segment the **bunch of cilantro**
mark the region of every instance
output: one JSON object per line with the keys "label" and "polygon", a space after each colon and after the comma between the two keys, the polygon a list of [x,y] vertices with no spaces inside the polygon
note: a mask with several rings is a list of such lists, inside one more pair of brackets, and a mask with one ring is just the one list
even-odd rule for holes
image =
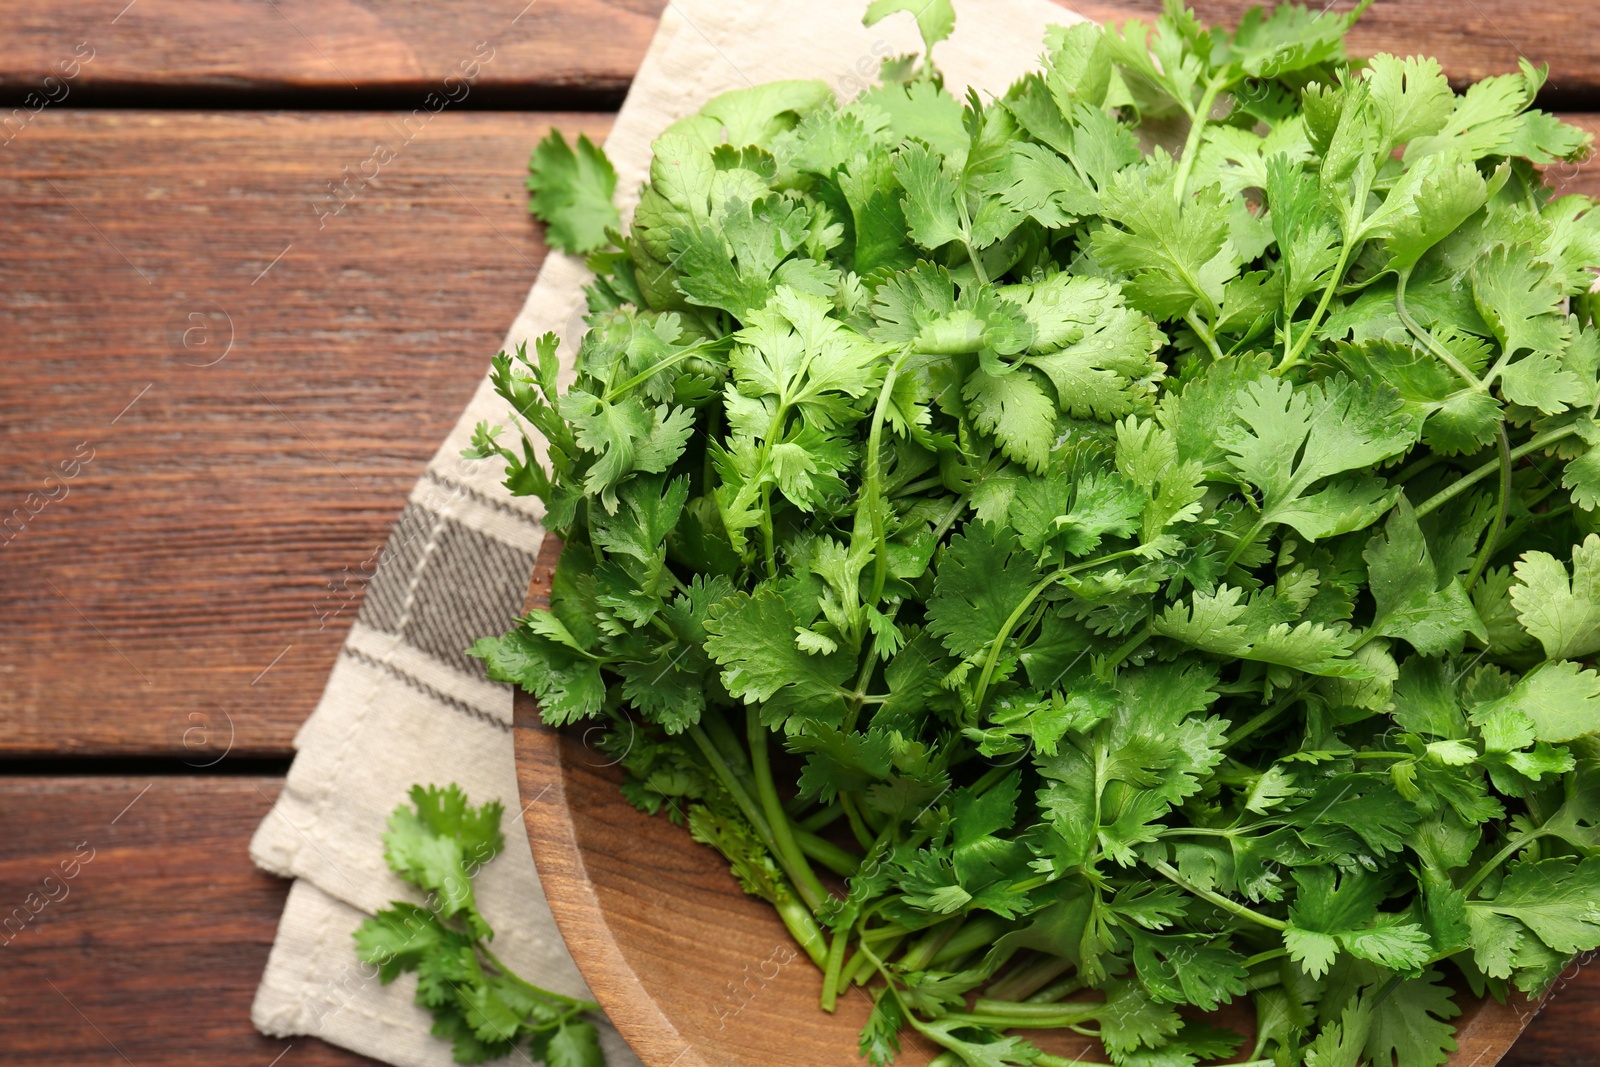
{"label": "bunch of cilantro", "polygon": [[[889,60],[879,85],[842,107],[822,82],[778,82],[722,95],[663,133],[630,227],[620,229],[604,154],[552,138],[534,156],[535,209],[569,250],[589,252],[588,328],[564,389],[553,335],[494,364],[494,384],[526,421],[518,449],[481,426],[471,455],[504,457],[511,491],[540,497],[564,546],[548,609],[475,646],[492,676],[536,693],[548,723],[605,722],[632,800],[722,851],[747,891],[770,901],[823,973],[823,1008],[858,985],[876,1002],[860,1048],[875,1065],[892,1061],[908,1026],[966,1067],[1067,1064],[1017,1034],[1059,1028],[1097,1037],[1118,1065],[1187,1065],[1242,1054],[1258,1065],[1432,1067],[1449,1057],[1459,994],[1538,994],[1576,953],[1600,946],[1600,638],[1600,345],[1590,293],[1600,261],[1600,215],[1584,197],[1552,198],[1539,168],[1586,154],[1589,137],[1530,106],[1544,76],[1530,65],[1455,93],[1431,58],[1348,60],[1341,41],[1355,16],[1253,11],[1230,33],[1171,3],[1155,24],[1049,30],[1042,67],[994,99],[952,97],[927,55]],[[913,11],[930,52],[955,20],[947,0],[877,0],[867,20]],[[1255,1011],[1253,1041],[1195,1020],[1232,1001]]]}
{"label": "bunch of cilantro", "polygon": [[457,785],[442,787],[415,785],[410,792],[411,806],[401,804],[391,816],[384,838],[386,862],[399,877],[425,893],[425,904],[398,901],[363,922],[354,935],[360,959],[376,966],[381,983],[388,984],[404,973],[417,973],[416,1002],[432,1011],[435,1036],[451,1040],[456,1063],[480,1063],[516,1052],[547,1067],[605,1067],[596,1025],[584,1016],[599,1014],[599,1005],[533,986],[502,963],[487,944],[495,935],[477,907],[473,879],[479,869],[503,850],[502,805],[494,801],[474,808]]}

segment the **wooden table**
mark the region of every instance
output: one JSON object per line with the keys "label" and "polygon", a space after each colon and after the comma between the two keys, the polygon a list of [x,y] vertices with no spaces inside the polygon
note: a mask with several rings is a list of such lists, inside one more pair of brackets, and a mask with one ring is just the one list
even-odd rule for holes
{"label": "wooden table", "polygon": [[[247,1013],[288,887],[250,867],[245,843],[280,786],[295,729],[314,706],[381,544],[422,467],[470,394],[545,255],[521,190],[527,152],[550,127],[602,137],[651,36],[662,0],[0,0],[0,355],[6,362],[0,421],[8,442],[0,470],[0,919],[50,895],[56,898],[0,935],[0,1059],[9,1064],[218,1064],[296,1067],[370,1062],[312,1040],[272,1041],[253,1033]],[[1435,52],[1458,81],[1513,67],[1519,53],[1552,63],[1545,103],[1598,130],[1600,36],[1579,6],[1555,0],[1381,0],[1354,37],[1357,48]],[[1600,974],[1582,970],[1563,986],[1507,1062],[1526,1067],[1600,1062]],[[1080,6],[1095,17],[1157,8],[1157,0]],[[1566,187],[1600,191],[1600,167],[1559,174]],[[1207,0],[1203,17],[1236,18],[1243,2]]]}

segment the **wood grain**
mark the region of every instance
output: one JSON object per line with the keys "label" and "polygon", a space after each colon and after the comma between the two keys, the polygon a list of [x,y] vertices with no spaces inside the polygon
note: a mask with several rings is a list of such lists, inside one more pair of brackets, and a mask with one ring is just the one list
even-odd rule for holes
{"label": "wood grain", "polygon": [[[211,1067],[218,1064],[265,1067],[283,1052],[279,1067],[355,1067],[375,1062],[312,1039],[270,1039],[254,1032],[248,1014],[289,884],[252,868],[243,846],[282,785],[276,778],[0,778],[0,919],[9,921],[0,931],[0,1056],[9,1067]],[[30,893],[34,902],[55,897],[30,916]]]}
{"label": "wood grain", "polygon": [[393,107],[395,98],[448,90],[454,100],[463,75],[473,75],[464,104],[526,107],[580,99],[587,106],[617,106],[637,69],[655,29],[663,0],[465,0],[448,4],[418,0],[72,0],[56,5],[0,1],[0,93],[15,99],[54,76],[50,94],[81,106],[128,100],[141,107],[162,99],[195,107],[252,106],[249,97],[271,97],[274,103],[327,106],[330,95],[346,107]]}
{"label": "wood grain", "polygon": [[[0,93],[16,104],[88,47],[94,56],[71,79],[52,84],[52,97],[65,85],[68,100],[99,105],[124,100],[147,104],[158,98],[203,107],[245,103],[250,94],[270,95],[279,103],[334,98],[351,107],[394,106],[389,96],[437,91],[483,41],[494,51],[471,87],[473,106],[591,106],[619,101],[653,34],[663,0],[462,0],[445,6],[423,0],[140,0],[74,0],[44,6],[24,0],[0,0]],[[1457,84],[1515,68],[1518,55],[1551,65],[1550,95],[1570,107],[1589,107],[1600,98],[1600,41],[1580,9],[1566,0],[1379,0],[1351,36],[1352,49],[1362,54],[1391,49],[1437,55]],[[1064,5],[1103,21],[1159,12],[1160,0],[1082,0]],[[1196,0],[1193,6],[1206,20],[1233,24],[1250,5],[1249,0]],[[1354,0],[1335,0],[1334,9],[1348,9]]]}
{"label": "wood grain", "polygon": [[[521,188],[530,146],[552,125],[603,136],[609,116],[440,113],[407,142],[395,115],[98,112],[46,111],[7,149],[0,187],[0,346],[9,380],[0,397],[6,440],[0,471],[0,699],[0,754],[173,753],[203,765],[224,753],[286,755],[295,729],[315,705],[377,553],[425,463],[466,403],[521,304],[544,255]],[[380,143],[396,153],[336,216],[326,188],[348,165],[356,175]],[[196,320],[213,331],[185,347],[183,334]],[[60,466],[93,455],[64,481]]]}
{"label": "wood grain", "polygon": [[[523,815],[545,895],[565,941],[591,990],[646,1067],[733,1067],[782,1061],[789,1067],[829,1067],[866,1062],[855,1054],[855,1039],[870,1010],[870,1000],[859,987],[846,992],[832,1016],[817,1007],[822,979],[769,906],[743,893],[720,857],[664,816],[648,817],[620,795],[621,770],[575,732],[546,728],[533,698],[519,691],[514,699],[514,739]],[[1458,1048],[1446,1067],[1554,1064],[1537,1036],[1524,1042],[1518,1055],[1506,1055],[1540,1009],[1518,998],[1508,1005],[1463,995],[1456,1033]],[[1574,967],[1548,1001],[1600,1016],[1600,981]],[[554,537],[546,537],[530,585],[528,607],[547,607],[550,582],[561,548]],[[1027,1035],[1049,1053],[1100,1062],[1100,1051],[1093,1043],[1060,1032]],[[910,1033],[899,1064],[924,1067],[939,1050]],[[1600,1044],[1591,1033],[1573,1053],[1592,1064]],[[1249,1032],[1250,1018],[1231,1012],[1223,1024]]]}

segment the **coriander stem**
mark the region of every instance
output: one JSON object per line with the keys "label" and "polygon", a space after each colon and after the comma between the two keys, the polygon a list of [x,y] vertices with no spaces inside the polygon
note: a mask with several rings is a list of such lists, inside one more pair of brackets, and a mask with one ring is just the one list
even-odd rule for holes
{"label": "coriander stem", "polygon": [[888,564],[886,529],[883,512],[887,505],[883,492],[882,430],[898,376],[910,352],[906,349],[891,363],[882,383],[871,421],[864,464],[863,482],[857,506],[858,516],[862,507],[869,508],[867,516],[874,547],[874,569],[870,606],[877,604],[886,581]]}
{"label": "coriander stem", "polygon": [[[1437,509],[1478,482],[1501,469],[1502,459],[1496,458],[1458,480],[1417,507],[1414,514],[1419,519]],[[1544,448],[1577,432],[1577,425],[1568,425],[1537,436],[1520,446],[1510,451],[1510,459],[1514,461]]]}
{"label": "coriander stem", "polygon": [[965,923],[955,930],[933,955],[930,963],[936,967],[961,957],[977,949],[990,944],[1010,927],[996,916],[980,916]]}
{"label": "coriander stem", "polygon": [[799,900],[785,893],[772,904],[792,936],[819,969],[824,965],[828,946],[811,910]]}
{"label": "coriander stem", "polygon": [[841,877],[847,877],[855,872],[860,864],[860,857],[832,842],[812,832],[796,827],[793,832],[801,854],[819,863],[833,873]]}
{"label": "coriander stem", "polygon": [[1473,567],[1463,584],[1464,591],[1469,593],[1487,568],[1498,546],[1498,542],[1505,528],[1512,489],[1512,460],[1506,431],[1502,422],[1497,429],[1497,442],[1500,455],[1500,480],[1498,500],[1495,516]]}
{"label": "coriander stem", "polygon": [[842,808],[836,804],[818,808],[810,814],[796,822],[797,828],[802,829],[814,834],[834,822],[844,814]]}
{"label": "coriander stem", "polygon": [[1152,636],[1153,628],[1151,624],[1147,623],[1137,631],[1121,646],[1110,655],[1106,662],[1109,667],[1120,665],[1122,661],[1132,654]]}
{"label": "coriander stem", "polygon": [[981,714],[982,706],[1002,649],[1023,615],[1046,589],[1074,573],[1136,554],[1139,549],[1126,549],[1061,569],[1039,581],[1016,607],[991,643],[975,692],[974,705],[975,711]]}
{"label": "coriander stem", "polygon": [[771,485],[764,485],[761,490],[761,518],[760,529],[762,537],[764,557],[769,578],[777,578],[777,570],[775,558],[774,536],[771,509]]}
{"label": "coriander stem", "polygon": [[989,1027],[1000,1029],[1057,1029],[1096,1020],[1105,1007],[1103,1002],[1040,1004],[1018,1003],[1005,1005],[1000,1002],[987,1002],[992,1010],[967,1012],[951,1012],[941,1017],[940,1021],[953,1027],[962,1026]]}
{"label": "coriander stem", "polygon": [[903,970],[922,970],[928,967],[936,955],[961,927],[964,918],[954,917],[942,921],[929,929],[908,948],[900,963]]}
{"label": "coriander stem", "polygon": [[867,827],[848,790],[840,790],[839,795],[839,803],[846,817],[849,826],[858,843],[864,848],[870,848],[874,839]]}
{"label": "coriander stem", "polygon": [[1299,699],[1303,694],[1309,683],[1302,683],[1274,703],[1245,722],[1238,730],[1230,732],[1224,748],[1230,748],[1242,741],[1275,718]]}
{"label": "coriander stem", "polygon": [[1157,860],[1150,864],[1153,868],[1181,888],[1235,916],[1279,932],[1286,930],[1288,925],[1286,922],[1264,915],[1215,892],[1202,889],[1189,882],[1173,868],[1164,861]]}
{"label": "coriander stem", "polygon": [[1054,1003],[1084,988],[1084,983],[1081,978],[1075,977],[1075,971],[1073,976],[1065,976],[1048,985],[1031,995],[1023,998],[1024,1002],[1031,1003]]}
{"label": "coriander stem", "polygon": [[1395,303],[1399,318],[1407,330],[1437,358],[1448,366],[1474,390],[1481,390],[1484,386],[1483,382],[1440,343],[1410,315],[1405,298],[1406,288],[1411,272],[1410,268],[1397,272],[1397,283]]}
{"label": "coriander stem", "polygon": [[747,708],[747,731],[753,772],[758,796],[769,823],[777,853],[776,857],[789,875],[807,906],[814,911],[831,896],[818,879],[794,837],[791,825],[779,799],[771,772],[767,743],[767,728],[762,723],[756,708]]}
{"label": "coriander stem", "polygon": [[1478,869],[1461,888],[1462,897],[1468,897],[1486,877],[1517,852],[1545,835],[1542,827],[1513,837],[1502,849],[1482,865]]}
{"label": "coriander stem", "polygon": [[958,209],[962,234],[961,241],[968,255],[978,282],[985,287],[991,283],[978,252],[972,245],[972,227],[969,210],[966,203],[965,190],[960,188],[956,195],[956,205]]}
{"label": "coriander stem", "polygon": [[1226,78],[1219,74],[1214,76],[1207,82],[1198,106],[1190,113],[1191,123],[1174,180],[1174,196],[1181,203],[1187,198],[1188,182],[1195,163],[1206,126],[1218,95],[1227,83]]}
{"label": "coriander stem", "polygon": [[866,690],[877,664],[877,654],[875,645],[869,645],[856,681],[855,686],[848,698],[849,705],[845,721],[845,731],[849,732],[855,729],[862,707],[866,699]]}
{"label": "coriander stem", "polygon": [[[763,537],[765,558],[769,577],[777,577],[773,543],[770,497],[770,482],[765,482],[760,488],[761,519],[760,526]],[[784,431],[788,416],[788,403],[780,399],[761,445],[757,468],[764,476],[770,457],[773,443]],[[736,532],[730,529],[730,536]]]}
{"label": "coriander stem", "polygon": [[721,713],[708,713],[702,715],[700,724],[723,758],[732,773],[748,792],[754,792],[754,783],[745,747]]}
{"label": "coriander stem", "polygon": [[619,384],[609,387],[602,398],[609,403],[619,395],[626,392],[664,370],[668,369],[688,357],[709,349],[721,341],[720,337],[714,341],[708,340],[699,342],[682,349],[667,357],[658,361],[649,368]]}
{"label": "coriander stem", "polygon": [[1216,341],[1214,332],[1197,318],[1192,311],[1184,315],[1184,321],[1206,344],[1214,360],[1221,361],[1224,357]]}
{"label": "coriander stem", "polygon": [[831,1014],[835,1010],[845,952],[849,939],[849,934],[852,923],[846,922],[839,925],[829,945],[828,952],[823,970],[823,984],[820,1001],[820,1006],[822,1010]]}
{"label": "coriander stem", "polygon": [[1413,462],[1400,470],[1393,478],[1393,482],[1402,485],[1417,475],[1427,470],[1443,461],[1445,457],[1437,453],[1431,453],[1426,456]]}
{"label": "coriander stem", "polygon": [[[850,960],[841,979],[841,986],[859,985],[868,980],[874,967],[875,961],[871,954],[863,949],[858,951],[855,957]],[[883,940],[882,951],[885,955],[892,955],[906,935],[902,933],[897,933]],[[863,941],[863,946],[867,943]]]}
{"label": "coriander stem", "polygon": [[964,494],[954,498],[951,506],[933,530],[933,541],[937,544],[966,508],[968,503],[968,496]]}
{"label": "coriander stem", "polygon": [[1013,970],[1004,977],[989,986],[987,992],[990,998],[1006,1001],[1027,1001],[1039,991],[1054,982],[1073,967],[1072,961],[1060,956],[1045,954]]}
{"label": "coriander stem", "polygon": [[1299,339],[1287,354],[1285,360],[1274,369],[1274,374],[1281,374],[1299,364],[1299,356],[1316,332],[1326,312],[1348,262],[1352,246],[1349,240],[1341,242],[1341,251],[1331,276],[1313,313]]}
{"label": "coriander stem", "polygon": [[1244,961],[1243,966],[1247,970],[1266,962],[1271,962],[1287,956],[1287,949],[1281,946],[1274,949],[1267,950],[1250,957]]}
{"label": "coriander stem", "polygon": [[710,764],[713,772],[722,786],[727,790],[768,851],[781,863],[782,859],[770,829],[760,809],[750,795],[743,782],[735,775],[722,754],[716,747],[699,724],[695,724],[686,731]]}
{"label": "coriander stem", "polygon": [[1236,542],[1223,564],[1224,573],[1235,564],[1244,551],[1254,542],[1266,525],[1266,521],[1263,516],[1257,520]]}
{"label": "coriander stem", "polygon": [[600,1011],[600,1005],[594,1002],[568,996],[532,985],[505,964],[480,939],[475,941],[475,947],[502,975],[542,997],[581,1011]]}

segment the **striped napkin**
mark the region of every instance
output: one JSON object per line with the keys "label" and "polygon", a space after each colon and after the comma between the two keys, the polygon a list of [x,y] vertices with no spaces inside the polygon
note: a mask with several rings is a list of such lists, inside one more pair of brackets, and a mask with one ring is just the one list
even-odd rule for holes
{"label": "striped napkin", "polygon": [[[365,916],[395,900],[416,897],[384,864],[381,837],[388,817],[414,783],[459,783],[475,804],[497,798],[506,806],[506,851],[478,875],[478,904],[496,931],[495,953],[530,981],[569,995],[588,995],[545,902],[520,819],[511,735],[511,693],[462,651],[480,636],[502,633],[520,612],[543,534],[538,501],[511,498],[501,486],[498,464],[461,459],[476,422],[506,423],[507,411],[485,380],[413,490],[391,533],[320,703],[294,739],[297,754],[279,799],[257,830],[249,849],[256,865],[294,881],[252,1010],[255,1026],[272,1036],[310,1035],[401,1067],[444,1067],[452,1062],[448,1043],[430,1035],[431,1016],[413,1003],[414,975],[384,986],[354,954],[352,933]],[[861,25],[864,0],[668,0],[660,26],[606,143],[626,216],[648,171],[651,141],[663,129],[718,93],[776,79],[821,77],[847,99],[872,83],[882,57],[921,50],[913,19],[898,15],[870,28]],[[936,53],[950,89],[960,97],[968,85],[997,93],[1035,65],[1045,25],[1079,20],[1047,0],[959,0],[957,29]],[[507,348],[554,330],[569,360],[583,329],[582,285],[589,279],[581,260],[551,252],[506,340]],[[611,1067],[635,1067],[640,1061],[608,1027],[601,1036]]]}

